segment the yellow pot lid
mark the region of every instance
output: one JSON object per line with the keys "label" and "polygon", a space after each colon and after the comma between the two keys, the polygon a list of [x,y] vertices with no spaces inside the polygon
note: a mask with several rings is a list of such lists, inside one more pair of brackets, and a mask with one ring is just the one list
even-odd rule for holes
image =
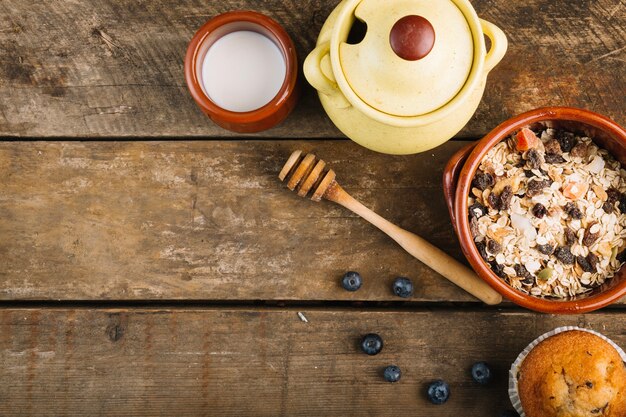
{"label": "yellow pot lid", "polygon": [[472,69],[474,49],[471,30],[464,15],[452,0],[361,0],[354,10],[354,17],[367,24],[367,31],[362,41],[357,44],[349,44],[345,41],[339,43],[339,60],[345,77],[353,91],[368,105],[384,113],[400,116],[417,116],[431,112],[445,105],[462,89]]}

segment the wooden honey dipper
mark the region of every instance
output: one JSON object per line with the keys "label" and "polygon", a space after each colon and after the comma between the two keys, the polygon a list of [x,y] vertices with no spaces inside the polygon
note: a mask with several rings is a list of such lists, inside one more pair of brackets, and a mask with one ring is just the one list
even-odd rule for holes
{"label": "wooden honey dipper", "polygon": [[438,248],[429,243],[420,237],[393,224],[366,207],[347,193],[336,181],[336,173],[331,169],[325,170],[326,165],[324,161],[316,158],[314,154],[309,153],[302,157],[302,150],[296,150],[291,155],[279,173],[279,179],[283,181],[288,178],[287,186],[291,191],[296,191],[299,196],[304,197],[312,190],[311,200],[318,202],[323,198],[339,204],[360,216],[385,233],[394,240],[410,254],[455,284],[484,302],[491,305],[499,304],[502,300],[501,295],[494,290],[471,270]]}

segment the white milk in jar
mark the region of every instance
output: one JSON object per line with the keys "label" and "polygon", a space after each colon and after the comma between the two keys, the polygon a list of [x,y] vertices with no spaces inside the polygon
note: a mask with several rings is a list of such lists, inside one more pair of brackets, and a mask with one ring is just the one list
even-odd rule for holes
{"label": "white milk in jar", "polygon": [[203,61],[202,70],[202,85],[206,94],[215,104],[224,109],[235,112],[246,112],[256,110],[271,101],[279,91],[286,77],[286,64],[282,52],[274,42],[262,34],[252,31],[243,30],[230,33],[220,38],[210,46]]}

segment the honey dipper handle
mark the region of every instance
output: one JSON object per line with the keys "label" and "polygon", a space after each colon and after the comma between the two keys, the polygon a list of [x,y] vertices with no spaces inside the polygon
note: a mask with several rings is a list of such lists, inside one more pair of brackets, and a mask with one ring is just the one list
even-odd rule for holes
{"label": "honey dipper handle", "polygon": [[491,305],[499,304],[502,300],[501,295],[494,290],[471,270],[441,250],[420,237],[393,224],[366,207],[343,190],[339,185],[335,184],[332,191],[325,195],[326,198],[339,204],[359,215],[385,233],[394,240],[410,254],[455,284],[485,303]]}

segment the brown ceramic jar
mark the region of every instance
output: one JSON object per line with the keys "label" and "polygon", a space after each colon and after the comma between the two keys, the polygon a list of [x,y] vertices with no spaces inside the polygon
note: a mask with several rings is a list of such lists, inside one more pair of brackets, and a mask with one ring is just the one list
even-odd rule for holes
{"label": "brown ceramic jar", "polygon": [[[293,109],[297,100],[299,92],[297,79],[298,67],[296,52],[292,41],[284,29],[274,20],[257,12],[249,11],[233,11],[216,16],[204,24],[193,37],[188,47],[184,63],[185,77],[190,92],[193,98],[207,116],[218,125],[226,129],[241,133],[252,133],[268,129],[283,121]],[[211,100],[205,92],[202,85],[202,65],[206,54],[211,45],[224,36],[235,31],[252,31],[262,34],[274,42],[282,53],[285,61],[286,69],[285,79],[279,91],[273,99],[263,106],[255,110],[244,112],[234,112],[220,107]]]}

